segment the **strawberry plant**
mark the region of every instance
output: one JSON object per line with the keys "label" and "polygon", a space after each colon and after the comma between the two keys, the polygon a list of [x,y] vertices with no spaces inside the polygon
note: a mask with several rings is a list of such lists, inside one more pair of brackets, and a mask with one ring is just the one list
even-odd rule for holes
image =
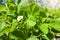
{"label": "strawberry plant", "polygon": [[60,9],[57,10],[55,9],[43,8],[42,6],[40,7],[35,3],[34,2],[30,3],[29,1],[29,3],[24,5],[24,4],[21,3],[22,0],[17,0],[17,4],[12,0],[6,0],[5,5],[0,5],[0,40],[42,40],[43,36],[46,40],[54,40],[55,33],[59,33],[60,31]]}

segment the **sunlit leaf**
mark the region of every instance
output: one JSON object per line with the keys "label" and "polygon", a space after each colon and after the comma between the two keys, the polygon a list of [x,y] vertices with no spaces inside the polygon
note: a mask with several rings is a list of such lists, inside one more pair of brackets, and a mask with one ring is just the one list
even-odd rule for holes
{"label": "sunlit leaf", "polygon": [[38,40],[36,36],[32,35],[33,36],[31,36],[26,40]]}
{"label": "sunlit leaf", "polygon": [[6,24],[7,23],[3,22],[0,24],[0,31],[1,31],[5,28]]}
{"label": "sunlit leaf", "polygon": [[39,27],[41,31],[45,34],[49,33],[48,32],[48,24],[41,24]]}

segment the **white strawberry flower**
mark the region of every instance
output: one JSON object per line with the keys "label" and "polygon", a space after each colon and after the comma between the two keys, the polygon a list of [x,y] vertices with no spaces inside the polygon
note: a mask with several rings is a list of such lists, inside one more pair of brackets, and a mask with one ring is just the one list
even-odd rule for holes
{"label": "white strawberry flower", "polygon": [[17,19],[19,22],[22,18],[23,20],[23,16],[18,16]]}

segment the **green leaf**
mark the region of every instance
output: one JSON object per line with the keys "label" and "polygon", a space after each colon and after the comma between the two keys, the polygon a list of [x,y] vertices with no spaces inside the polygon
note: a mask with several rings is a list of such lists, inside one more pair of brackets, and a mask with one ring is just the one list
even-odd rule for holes
{"label": "green leaf", "polygon": [[41,10],[40,15],[42,18],[46,18],[47,16],[45,12],[43,10],[42,12]]}
{"label": "green leaf", "polygon": [[60,31],[60,23],[59,22],[55,22],[48,25],[52,26],[51,27],[58,31]]}
{"label": "green leaf", "polygon": [[45,22],[47,18],[41,18],[43,24]]}
{"label": "green leaf", "polygon": [[3,22],[0,24],[0,31],[1,31],[5,28],[6,24],[7,23]]}
{"label": "green leaf", "polygon": [[30,15],[26,22],[27,24],[27,28],[31,28],[35,26],[34,25],[36,24],[36,19],[34,18],[35,17]]}
{"label": "green leaf", "polygon": [[12,33],[15,29],[18,23],[17,24],[17,20],[13,19],[11,28],[10,29],[10,30]]}
{"label": "green leaf", "polygon": [[4,6],[0,6],[0,11],[6,11],[6,7]]}
{"label": "green leaf", "polygon": [[3,40],[1,37],[0,40]]}
{"label": "green leaf", "polygon": [[48,23],[52,23],[56,21],[52,18],[47,18],[46,22]]}
{"label": "green leaf", "polygon": [[7,11],[7,15],[15,17],[16,15],[15,14],[15,10],[12,10],[8,9]]}
{"label": "green leaf", "polygon": [[3,35],[5,33],[9,33],[10,31],[9,27],[8,29],[7,27],[6,29],[0,32],[0,35]]}
{"label": "green leaf", "polygon": [[36,23],[36,22],[31,20],[27,20],[27,25],[28,27],[26,28],[32,28]]}
{"label": "green leaf", "polygon": [[41,24],[39,27],[41,31],[45,34],[49,33],[48,32],[48,24]]}
{"label": "green leaf", "polygon": [[54,40],[54,34],[50,32],[46,35],[49,39],[50,40]]}
{"label": "green leaf", "polygon": [[26,40],[40,40],[38,39],[37,38],[37,37],[33,35],[31,36]]}
{"label": "green leaf", "polygon": [[49,38],[45,35],[43,36],[46,38],[44,39],[49,40]]}
{"label": "green leaf", "polygon": [[60,22],[60,17],[59,17],[55,19],[56,21]]}
{"label": "green leaf", "polygon": [[17,30],[13,31],[13,32],[9,34],[9,37],[12,39],[20,39],[25,40],[25,37],[24,32],[23,32],[19,30],[20,31]]}
{"label": "green leaf", "polygon": [[31,20],[27,20],[27,25],[29,26],[33,26],[37,23]]}
{"label": "green leaf", "polygon": [[60,31],[57,30],[53,28],[50,30],[53,31],[55,33],[60,33]]}
{"label": "green leaf", "polygon": [[10,33],[9,36],[11,39],[17,39],[17,37]]}
{"label": "green leaf", "polygon": [[31,11],[35,11],[37,8],[36,9],[37,5],[34,3],[33,3],[30,5]]}

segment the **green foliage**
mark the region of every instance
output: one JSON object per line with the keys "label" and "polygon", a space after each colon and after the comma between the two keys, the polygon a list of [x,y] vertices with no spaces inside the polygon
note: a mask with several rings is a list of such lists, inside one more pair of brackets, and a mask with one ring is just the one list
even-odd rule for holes
{"label": "green foliage", "polygon": [[45,34],[48,34],[48,24],[41,24],[39,27],[41,31]]}
{"label": "green foliage", "polygon": [[[57,9],[51,9],[40,7],[35,3],[34,2],[30,3],[30,1],[28,4],[24,5],[22,4],[21,6],[21,0],[16,1],[18,2],[17,5],[12,1],[14,0],[10,1],[12,0],[6,0],[6,5],[4,6],[5,5],[0,5],[0,40],[38,40],[42,38],[44,36],[46,40],[53,40],[54,38],[55,33],[56,33],[60,32],[60,14],[59,16],[60,12],[60,9],[56,10]],[[18,19],[18,17],[19,17],[19,18]]]}
{"label": "green foliage", "polygon": [[26,40],[38,40],[37,37],[32,35],[33,36],[31,36]]}

